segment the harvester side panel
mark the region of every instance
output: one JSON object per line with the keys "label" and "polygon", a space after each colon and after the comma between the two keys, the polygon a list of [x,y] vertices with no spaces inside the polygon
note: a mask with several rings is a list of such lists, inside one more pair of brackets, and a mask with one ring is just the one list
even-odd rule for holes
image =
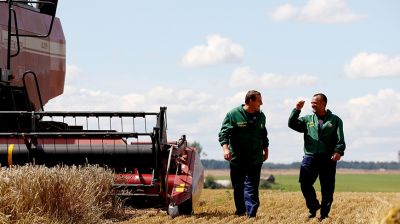
{"label": "harvester side panel", "polygon": [[[44,105],[49,100],[63,93],[66,67],[66,61],[65,39],[59,18],[54,18],[53,26],[49,37],[43,38],[26,37],[22,36],[18,37],[20,49],[18,49],[17,40],[15,36],[11,38],[11,51],[13,55],[19,50],[19,54],[15,57],[11,58],[11,69],[13,77],[10,81],[10,85],[22,87],[23,85],[22,77],[25,71],[31,70],[36,73],[43,103]],[[41,35],[46,34],[49,30],[52,17],[34,10],[34,8],[22,7],[23,4],[14,3],[12,7],[15,12],[16,21],[12,20],[12,33],[15,33],[15,23],[18,27],[18,33],[21,35]],[[9,4],[0,1],[0,69],[7,69],[8,22],[8,12]],[[40,104],[35,84],[32,77],[27,77],[26,83],[29,99],[37,110],[40,108]]]}

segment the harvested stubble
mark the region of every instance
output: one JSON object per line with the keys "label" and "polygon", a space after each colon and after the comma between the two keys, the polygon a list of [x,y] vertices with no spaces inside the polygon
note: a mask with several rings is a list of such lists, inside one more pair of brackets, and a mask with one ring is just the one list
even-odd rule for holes
{"label": "harvested stubble", "polygon": [[104,170],[103,168],[93,166],[83,167],[57,167],[49,168],[42,166],[17,166],[0,170],[0,223],[96,223],[100,222],[106,218],[111,218],[118,215],[121,208],[121,204],[111,193],[112,191],[111,186],[113,178],[111,171]]}
{"label": "harvested stubble", "polygon": [[[156,209],[139,210],[126,208],[124,215],[121,202],[116,200],[112,195],[111,185],[113,177],[111,172],[95,166],[85,167],[62,167],[48,168],[40,166],[23,166],[0,170],[0,223],[104,223],[117,222],[116,218],[127,218],[121,223],[172,223],[176,224],[197,223],[227,224],[232,223],[319,223],[316,218],[308,220],[305,216],[307,212],[301,192],[286,192],[266,190],[260,190],[260,197],[261,205],[256,218],[250,219],[233,215],[234,211],[233,193],[231,189],[212,190],[204,189],[199,204],[195,208],[195,214],[191,216],[180,216],[173,219],[163,211]],[[400,193],[342,192],[336,192],[330,217],[320,223],[400,223]]]}
{"label": "harvested stubble", "polygon": [[[251,224],[256,223],[260,224],[267,223],[277,224],[310,223],[340,223],[345,224],[350,223],[354,224],[383,223],[399,223],[400,220],[389,222],[387,215],[391,208],[399,205],[400,201],[400,193],[358,192],[339,192],[335,193],[335,197],[330,217],[320,222],[318,220],[319,213],[316,218],[310,219],[307,218],[307,210],[301,192],[286,192],[266,190],[260,190],[260,198],[261,204],[256,218],[238,217],[234,215],[234,210],[233,193],[231,189],[220,189],[216,190],[204,189],[201,196],[199,205],[195,207],[195,214],[191,216],[180,216],[173,219],[164,212],[155,209],[145,210],[133,210],[131,219],[123,222],[123,224],[144,223],[148,224],[157,223],[167,223],[182,224],[193,223],[226,224]],[[396,212],[389,217],[396,217]],[[322,197],[318,194],[319,199]]]}

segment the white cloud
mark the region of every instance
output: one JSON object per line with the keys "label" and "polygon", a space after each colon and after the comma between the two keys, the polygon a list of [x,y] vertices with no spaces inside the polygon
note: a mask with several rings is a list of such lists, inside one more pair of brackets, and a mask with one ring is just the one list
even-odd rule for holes
{"label": "white cloud", "polygon": [[361,136],[357,138],[349,145],[347,146],[350,148],[362,148],[366,145],[382,146],[384,144],[394,144],[399,145],[400,143],[400,138],[396,137],[398,136],[388,137],[379,137],[373,136],[365,137]]}
{"label": "white cloud", "polygon": [[391,57],[383,54],[362,52],[358,54],[352,59],[350,63],[345,66],[345,72],[349,78],[369,78],[392,77],[400,77],[400,56]]}
{"label": "white cloud", "polygon": [[394,90],[390,89],[384,89],[379,91],[376,95],[372,94],[367,95],[362,97],[350,99],[346,105],[348,109],[349,115],[348,120],[351,121],[353,129],[357,129],[362,128],[362,130],[371,130],[372,133],[378,128],[396,127],[400,126],[400,93]]}
{"label": "white cloud", "polygon": [[140,94],[131,93],[122,96],[121,99],[123,103],[121,107],[121,110],[128,111],[133,109],[134,108],[139,108],[135,110],[137,110],[142,106],[144,106],[146,101],[146,97],[145,96]]}
{"label": "white cloud", "polygon": [[283,21],[288,20],[295,17],[299,14],[299,8],[296,7],[290,4],[285,4],[281,6],[280,6],[270,13],[270,17],[275,20],[278,21]]}
{"label": "white cloud", "polygon": [[374,94],[369,94],[361,97],[349,99],[345,104],[336,106],[344,122],[345,136],[347,147],[347,159],[355,160],[374,161],[392,161],[396,159],[395,156],[398,149],[399,138],[400,114],[400,93],[392,89],[383,89]]}
{"label": "white cloud", "polygon": [[222,37],[218,34],[214,34],[207,37],[207,44],[193,47],[184,55],[181,61],[183,66],[192,67],[199,67],[217,64],[228,63],[232,63],[241,62],[243,58],[244,53],[244,49],[240,45],[233,42],[230,39]]}
{"label": "white cloud", "polygon": [[112,111],[119,110],[129,111],[158,110],[159,107],[169,105],[179,112],[194,111],[204,111],[209,110],[210,102],[214,101],[212,96],[204,92],[196,92],[190,89],[177,89],[166,87],[156,86],[143,93],[129,93],[122,95],[118,95],[100,90],[94,90],[83,88],[78,89],[67,85],[63,95],[51,100],[46,106],[46,110],[108,110]]}
{"label": "white cloud", "polygon": [[293,6],[292,4],[285,4],[278,7],[270,13],[270,17],[274,20],[279,21],[291,20],[311,22],[324,23],[341,23],[352,22],[360,20],[364,18],[365,16],[354,14],[349,8],[346,4],[344,0],[309,0],[304,6],[300,7]]}
{"label": "white cloud", "polygon": [[230,81],[230,86],[233,87],[250,86],[259,84],[260,79],[261,79],[259,75],[257,75],[255,71],[247,67],[242,67],[235,69],[234,72],[233,71]]}
{"label": "white cloud", "polygon": [[67,64],[66,67],[66,81],[67,83],[72,82],[76,80],[80,77],[82,76],[81,70],[80,70],[78,66],[69,64]]}
{"label": "white cloud", "polygon": [[254,87],[263,88],[281,88],[300,87],[311,86],[317,83],[318,79],[317,77],[310,75],[281,75],[270,73],[266,73],[262,75],[258,75],[255,71],[247,67],[240,67],[235,70],[232,75],[230,81],[230,87],[249,87],[256,88]]}
{"label": "white cloud", "polygon": [[274,74],[263,74],[261,78],[261,82],[264,87],[271,88],[282,88],[298,87],[311,86],[315,84],[317,82],[318,78],[314,76],[308,75],[300,75],[286,76]]}

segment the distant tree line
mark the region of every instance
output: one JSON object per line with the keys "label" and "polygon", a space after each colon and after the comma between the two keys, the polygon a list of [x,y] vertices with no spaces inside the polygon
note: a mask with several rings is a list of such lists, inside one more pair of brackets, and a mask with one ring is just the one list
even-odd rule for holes
{"label": "distant tree line", "polygon": [[[337,168],[354,169],[360,169],[375,170],[379,169],[394,170],[400,170],[400,163],[396,162],[374,162],[352,161],[339,161],[337,164]],[[216,160],[202,159],[202,163],[205,169],[229,169],[229,162],[220,160]],[[297,169],[301,166],[301,162],[294,162],[289,164],[275,163],[268,163],[263,163],[263,168],[274,169]]]}
{"label": "distant tree line", "polygon": [[400,169],[400,163],[396,162],[371,162],[351,161],[349,162],[345,161],[339,161],[337,167],[340,168],[359,169],[380,169],[395,170]]}

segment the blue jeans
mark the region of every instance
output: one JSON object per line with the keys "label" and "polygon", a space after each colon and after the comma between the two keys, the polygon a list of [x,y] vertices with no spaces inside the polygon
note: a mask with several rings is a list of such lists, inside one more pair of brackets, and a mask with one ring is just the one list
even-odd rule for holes
{"label": "blue jeans", "polygon": [[260,176],[262,164],[241,165],[237,165],[230,163],[230,173],[231,181],[234,193],[234,199],[236,210],[236,214],[243,214],[246,212],[247,216],[255,217],[260,204],[259,197],[259,193],[258,189],[260,181]]}
{"label": "blue jeans", "polygon": [[[320,206],[321,208],[321,216],[327,217],[330,211],[331,206],[333,201],[333,197],[335,186],[335,182],[336,166],[337,162],[332,160],[331,155],[325,154],[320,155],[312,155],[314,156],[304,155],[302,163],[300,173],[299,181],[301,185],[301,190],[306,201],[306,204],[310,212],[315,212]],[[321,205],[318,202],[315,190],[313,186],[318,176],[320,181],[321,189],[322,201],[321,199]]]}

